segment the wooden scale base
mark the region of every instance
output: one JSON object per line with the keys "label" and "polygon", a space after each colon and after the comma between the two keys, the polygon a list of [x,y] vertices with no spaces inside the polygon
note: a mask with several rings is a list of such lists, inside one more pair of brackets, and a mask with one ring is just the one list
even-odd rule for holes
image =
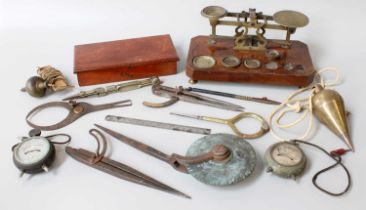
{"label": "wooden scale base", "polygon": [[[288,48],[283,48],[277,43],[269,41],[268,46],[268,50],[272,49],[279,52],[279,57],[274,59],[269,58],[265,51],[243,50],[234,50],[234,39],[218,39],[215,44],[209,45],[209,36],[197,36],[192,38],[186,65],[186,73],[193,83],[202,80],[229,82],[258,83],[262,84],[296,86],[301,87],[309,85],[313,80],[315,72],[308,49],[307,45],[299,41],[291,41],[291,46]],[[212,66],[208,68],[203,68],[194,64],[194,59],[199,56],[211,56],[214,60]],[[228,56],[234,56],[239,58],[240,62],[237,67],[228,67],[223,64],[223,59]],[[259,62],[257,68],[252,66],[249,68],[244,64],[247,59],[253,59]],[[272,66],[267,65],[270,61]]]}

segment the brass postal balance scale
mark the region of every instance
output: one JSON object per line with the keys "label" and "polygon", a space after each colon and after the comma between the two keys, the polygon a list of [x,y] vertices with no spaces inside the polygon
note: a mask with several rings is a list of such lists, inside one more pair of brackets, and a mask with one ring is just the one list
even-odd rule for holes
{"label": "brass postal balance scale", "polygon": [[[249,12],[243,11],[239,13],[228,12],[224,8],[217,6],[210,6],[203,9],[201,13],[204,17],[208,18],[213,31],[210,36],[197,36],[192,38],[188,55],[186,67],[186,73],[190,79],[190,83],[195,83],[200,80],[258,83],[264,84],[298,86],[301,87],[309,85],[313,80],[315,72],[307,45],[299,41],[290,40],[291,35],[294,34],[297,28],[306,26],[309,21],[306,15],[299,12],[286,10],[277,12],[272,16],[264,14],[253,9],[249,9]],[[286,40],[270,39],[265,38],[265,32],[269,29],[286,31]],[[217,35],[216,31],[217,25],[231,26],[235,26],[235,36],[225,36]]]}

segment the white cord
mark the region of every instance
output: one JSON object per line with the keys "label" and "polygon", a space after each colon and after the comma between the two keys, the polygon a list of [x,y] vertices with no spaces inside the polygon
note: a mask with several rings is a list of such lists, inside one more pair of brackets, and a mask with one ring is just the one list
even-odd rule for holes
{"label": "white cord", "polygon": [[[312,98],[314,96],[316,84],[324,88],[328,86],[334,86],[340,84],[340,77],[339,73],[336,68],[331,67],[327,67],[318,71],[314,79],[315,83],[314,83],[307,87],[299,89],[293,93],[272,112],[269,117],[269,124],[271,128],[270,131],[273,137],[280,141],[288,140],[294,138],[286,138],[279,135],[275,130],[278,128],[284,129],[293,127],[294,126],[305,120],[306,117],[309,117],[308,127],[303,134],[296,138],[300,140],[305,140],[310,134],[313,128],[313,121]],[[297,113],[303,112],[297,119],[290,123],[284,124],[280,122],[283,117],[290,112]],[[332,81],[326,83],[322,75],[325,72],[335,72],[335,79]],[[309,96],[305,98],[296,99],[296,97],[306,91],[310,91]],[[273,124],[273,120],[276,115],[277,117]]]}

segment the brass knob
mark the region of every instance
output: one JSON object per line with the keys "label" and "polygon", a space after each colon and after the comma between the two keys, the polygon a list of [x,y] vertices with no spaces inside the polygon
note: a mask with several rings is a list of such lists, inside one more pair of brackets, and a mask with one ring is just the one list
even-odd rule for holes
{"label": "brass knob", "polygon": [[213,156],[213,160],[217,162],[226,162],[231,155],[231,150],[227,147],[226,146],[221,144],[216,144],[218,145],[214,145],[214,146],[211,151],[212,151]]}
{"label": "brass knob", "polygon": [[37,76],[33,76],[27,80],[25,87],[21,89],[21,91],[26,92],[30,95],[34,97],[38,97],[39,98],[44,96],[46,92],[47,87],[46,83],[42,78]]}

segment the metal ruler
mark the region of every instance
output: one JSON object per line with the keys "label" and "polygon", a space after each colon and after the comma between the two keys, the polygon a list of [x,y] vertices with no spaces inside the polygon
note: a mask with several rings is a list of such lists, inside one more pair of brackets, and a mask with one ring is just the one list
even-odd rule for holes
{"label": "metal ruler", "polygon": [[132,118],[118,116],[108,115],[105,118],[106,121],[124,123],[137,125],[150,127],[159,128],[177,131],[181,131],[185,132],[192,133],[207,135],[211,133],[211,129],[202,128],[198,127],[187,126],[175,124],[166,123],[154,121],[145,120]]}

